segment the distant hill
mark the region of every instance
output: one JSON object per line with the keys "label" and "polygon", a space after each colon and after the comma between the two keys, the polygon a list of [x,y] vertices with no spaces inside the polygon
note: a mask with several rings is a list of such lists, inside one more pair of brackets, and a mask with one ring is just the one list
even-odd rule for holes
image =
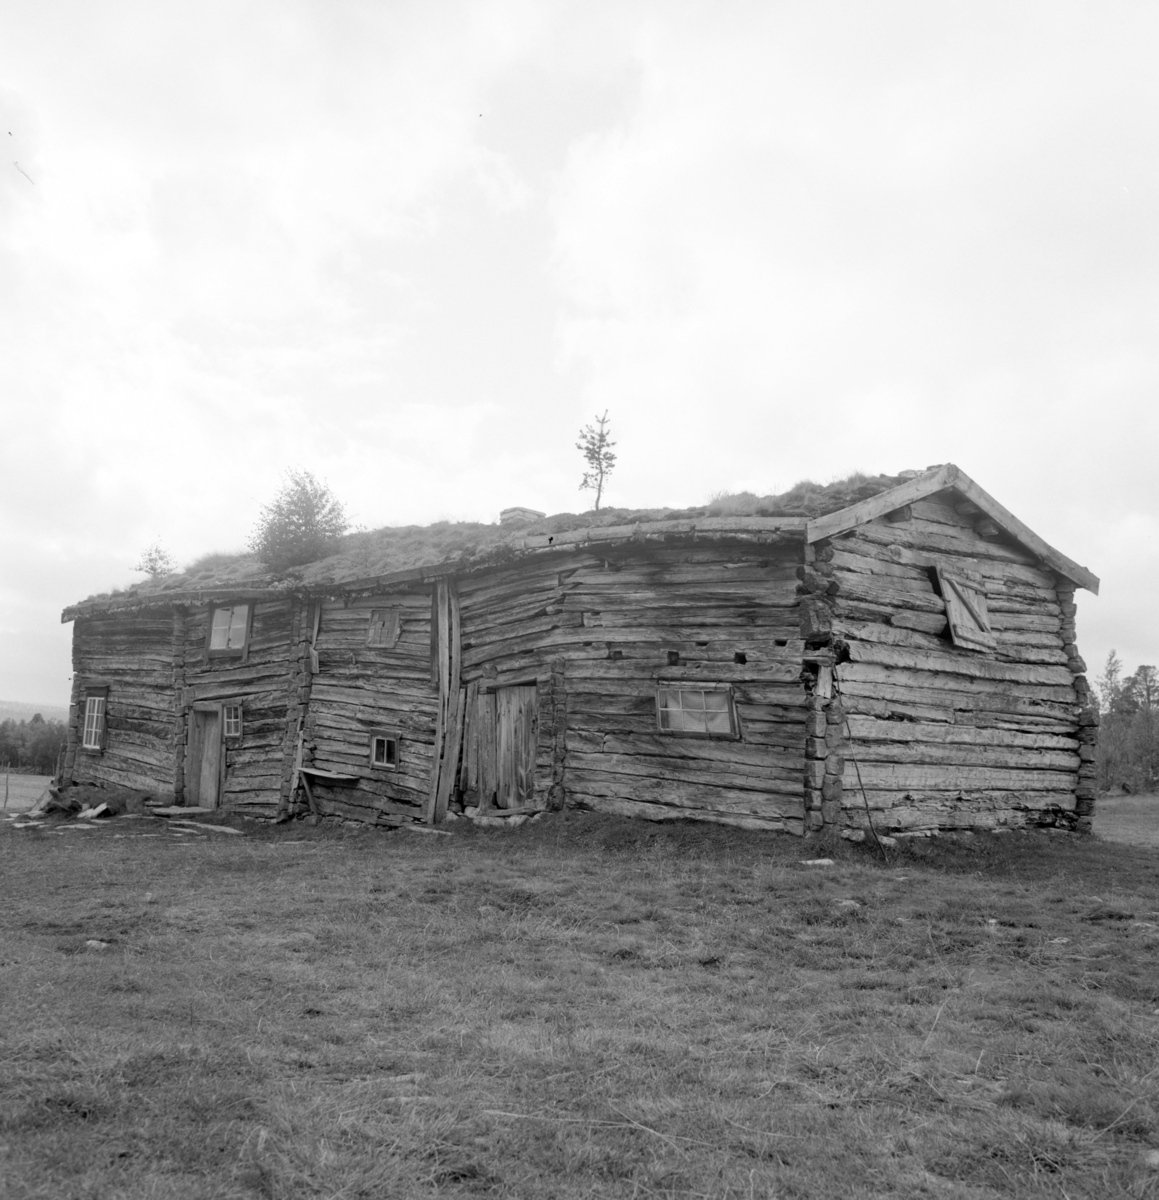
{"label": "distant hill", "polygon": [[28,721],[38,712],[46,720],[67,721],[68,709],[59,705],[45,704],[35,704],[0,700],[0,721],[11,719],[18,721]]}

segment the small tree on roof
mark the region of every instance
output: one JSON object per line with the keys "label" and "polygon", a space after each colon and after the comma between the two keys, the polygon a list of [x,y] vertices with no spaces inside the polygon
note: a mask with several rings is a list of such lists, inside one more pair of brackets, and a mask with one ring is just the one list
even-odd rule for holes
{"label": "small tree on roof", "polygon": [[174,560],[158,538],[142,552],[139,563],[135,565],[132,569],[136,571],[144,572],[154,579],[173,573],[176,569],[176,564]]}
{"label": "small tree on roof", "polygon": [[315,561],[330,552],[349,525],[343,506],[325,483],[317,480],[310,471],[288,470],[282,488],[272,501],[263,507],[250,539],[250,548],[264,564],[277,571]]}
{"label": "small tree on roof", "polygon": [[596,491],[595,510],[599,510],[604,485],[615,466],[617,457],[612,448],[617,444],[610,439],[610,423],[606,409],[604,414],[596,418],[596,425],[586,425],[580,432],[580,437],[575,446],[581,451],[588,466],[579,490],[591,489]]}

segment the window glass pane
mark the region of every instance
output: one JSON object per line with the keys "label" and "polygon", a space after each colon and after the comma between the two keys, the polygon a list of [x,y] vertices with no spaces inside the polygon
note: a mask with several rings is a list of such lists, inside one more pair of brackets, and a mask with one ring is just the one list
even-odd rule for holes
{"label": "window glass pane", "polygon": [[100,745],[105,701],[104,697],[87,697],[86,702],[84,728],[82,742],[83,746],[87,748],[99,749]]}
{"label": "window glass pane", "polygon": [[657,691],[658,728],[666,731],[729,736],[735,732],[728,688],[687,688],[667,687]]}
{"label": "window glass pane", "polygon": [[228,639],[228,648],[235,649],[240,649],[244,647],[246,629],[248,614],[248,605],[238,605],[229,610],[231,615],[230,620]]}
{"label": "window glass pane", "polygon": [[218,608],[213,611],[210,641],[210,649],[226,649],[228,645],[230,622],[232,610],[228,608]]}
{"label": "window glass pane", "polygon": [[377,737],[372,740],[373,750],[373,762],[377,765],[385,764],[386,744],[385,739]]}

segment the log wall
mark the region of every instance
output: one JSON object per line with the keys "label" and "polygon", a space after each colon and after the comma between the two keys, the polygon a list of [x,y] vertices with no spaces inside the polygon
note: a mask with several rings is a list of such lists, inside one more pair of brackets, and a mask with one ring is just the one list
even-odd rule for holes
{"label": "log wall", "polygon": [[[866,802],[876,828],[908,830],[1034,823],[1074,824],[1081,754],[1085,680],[1077,677],[1072,624],[1067,638],[1063,605],[1069,601],[1073,623],[1073,586],[1062,596],[1055,575],[948,496],[943,494],[866,524],[816,547],[816,560],[804,573],[803,589],[827,608],[834,640],[837,686],[826,751],[840,760],[840,785],[828,795],[846,825],[867,825]],[[944,605],[929,568],[933,562],[965,574],[985,593],[997,650],[984,653],[952,646]]]}
{"label": "log wall", "polygon": [[[172,772],[181,764],[180,781],[184,780],[184,751],[188,736],[189,714],[194,702],[241,702],[243,710],[243,733],[239,742],[224,742],[225,770],[222,803],[234,811],[259,816],[274,816],[282,798],[286,767],[290,697],[287,682],[293,679],[297,648],[294,638],[296,599],[288,598],[254,604],[250,634],[245,657],[206,658],[205,649],[211,611],[208,606],[189,609],[182,623],[182,675],[173,681],[181,716],[169,756]],[[165,621],[173,628],[172,616],[165,614]]]}
{"label": "log wall", "polygon": [[[425,589],[322,601],[317,641],[318,670],[310,682],[308,715],[305,720],[305,762],[315,767],[356,778],[354,786],[312,785],[322,810],[361,820],[389,823],[422,818],[430,787],[439,692],[431,678],[431,590]],[[398,640],[391,646],[367,645],[372,611],[398,609]],[[398,737],[398,765],[394,769],[370,766],[370,736],[377,731]]]}
{"label": "log wall", "polygon": [[[802,648],[795,587],[800,542],[777,545],[740,545],[720,542],[645,548],[630,547],[530,564],[460,582],[463,684],[483,689],[534,681],[540,690],[535,802],[544,805],[561,800],[595,809],[659,820],[690,817],[758,828],[803,832],[804,731],[808,700],[800,681]],[[656,687],[660,682],[731,685],[741,732],[739,741],[661,734],[656,727]]]}
{"label": "log wall", "polygon": [[[139,789],[166,798],[173,794],[174,694],[173,664],[174,660],[173,617],[168,607],[151,610],[93,615],[76,620],[73,636],[73,688],[69,722],[69,748],[65,768],[66,777],[78,783],[103,783]],[[81,748],[86,688],[107,686],[105,749],[92,752]]]}

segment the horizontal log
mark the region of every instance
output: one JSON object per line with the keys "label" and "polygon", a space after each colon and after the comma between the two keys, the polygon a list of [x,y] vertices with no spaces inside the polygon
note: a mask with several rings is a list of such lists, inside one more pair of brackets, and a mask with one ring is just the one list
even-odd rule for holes
{"label": "horizontal log", "polygon": [[[974,697],[973,708],[1010,711],[1001,700],[1074,705],[1077,699],[1072,676],[1065,668],[999,663],[984,661],[994,671],[975,675],[963,670],[935,669],[915,669],[878,662],[854,661],[842,665],[839,669],[842,690],[848,691],[851,685],[870,683],[894,688],[905,687],[935,692],[940,689]],[[1029,677],[1034,673],[1060,673],[1050,676],[1051,680],[1066,678],[1064,683]],[[867,643],[850,643],[850,654],[857,648],[879,649]],[[1002,678],[1000,668],[1011,673],[1015,678]]]}
{"label": "horizontal log", "polygon": [[780,832],[802,837],[804,830],[803,819],[761,817],[724,813],[693,811],[621,798],[568,791],[568,801],[573,805],[609,814],[655,821],[685,820],[692,819],[759,832]]}
{"label": "horizontal log", "polygon": [[699,781],[681,780],[660,780],[573,764],[569,762],[564,781],[565,791],[575,790],[591,795],[616,796],[675,808],[793,818],[803,815],[803,784],[797,793],[706,785]]}
{"label": "horizontal log", "polygon": [[690,786],[717,788],[734,792],[753,792],[764,795],[799,796],[803,794],[803,770],[781,772],[771,769],[763,774],[744,767],[726,770],[719,764],[705,763],[699,770],[695,761],[668,757],[585,752],[571,749],[569,744],[567,756],[567,773],[570,780],[573,771],[603,772],[638,779],[641,787],[654,784],[663,788]]}
{"label": "horizontal log", "polygon": [[1030,730],[952,724],[891,721],[851,713],[847,718],[849,735],[857,742],[883,742],[961,744],[966,746],[1009,747],[1077,752],[1079,742],[1076,736]]}
{"label": "horizontal log", "polygon": [[[858,664],[872,664],[905,672],[905,678],[912,678],[915,672],[923,676],[928,673],[968,677],[980,680],[1055,686],[1070,691],[1073,686],[1073,677],[1066,666],[1002,662],[967,651],[916,649],[854,641],[849,644],[849,652],[852,662]],[[918,677],[915,681],[929,687],[929,681]]]}
{"label": "horizontal log", "polygon": [[1078,752],[1025,748],[1007,745],[991,747],[957,742],[939,743],[928,741],[916,741],[905,743],[891,741],[857,742],[849,748],[848,756],[863,765],[869,762],[923,765],[933,767],[995,767],[1014,770],[1040,770],[1077,772],[1079,765]]}
{"label": "horizontal log", "polygon": [[844,775],[845,787],[901,791],[922,790],[963,791],[986,790],[1035,791],[1069,791],[1075,786],[1075,773],[1067,771],[1040,769],[1011,769],[999,767],[959,765],[949,766],[927,766],[864,761],[859,760],[856,769],[852,762],[847,763]]}
{"label": "horizontal log", "polygon": [[847,788],[843,795],[843,806],[851,816],[864,810],[866,799],[875,818],[888,814],[891,824],[899,828],[910,822],[917,824],[916,817],[943,814],[961,815],[972,812],[982,817],[987,813],[1033,813],[1045,811],[1073,811],[1076,805],[1073,790],[1057,790],[1015,791],[1007,789],[977,789],[957,792],[915,789],[906,791],[878,789],[867,789],[864,798],[859,790],[852,796]]}
{"label": "horizontal log", "polygon": [[883,544],[895,543],[914,550],[933,552],[1031,567],[1036,567],[1037,560],[1033,555],[1005,544],[983,539],[972,531],[948,529],[936,523],[915,518],[905,525],[889,524],[879,520],[858,527],[857,534],[862,541],[878,541]]}
{"label": "horizontal log", "polygon": [[573,751],[614,756],[629,755],[680,762],[698,770],[712,770],[712,764],[721,764],[726,770],[761,778],[767,771],[779,778],[789,778],[796,784],[804,767],[804,745],[791,752],[750,745],[734,740],[718,740],[674,735],[668,736],[655,732],[639,735],[613,733],[585,733],[568,729],[567,750],[570,757]]}

